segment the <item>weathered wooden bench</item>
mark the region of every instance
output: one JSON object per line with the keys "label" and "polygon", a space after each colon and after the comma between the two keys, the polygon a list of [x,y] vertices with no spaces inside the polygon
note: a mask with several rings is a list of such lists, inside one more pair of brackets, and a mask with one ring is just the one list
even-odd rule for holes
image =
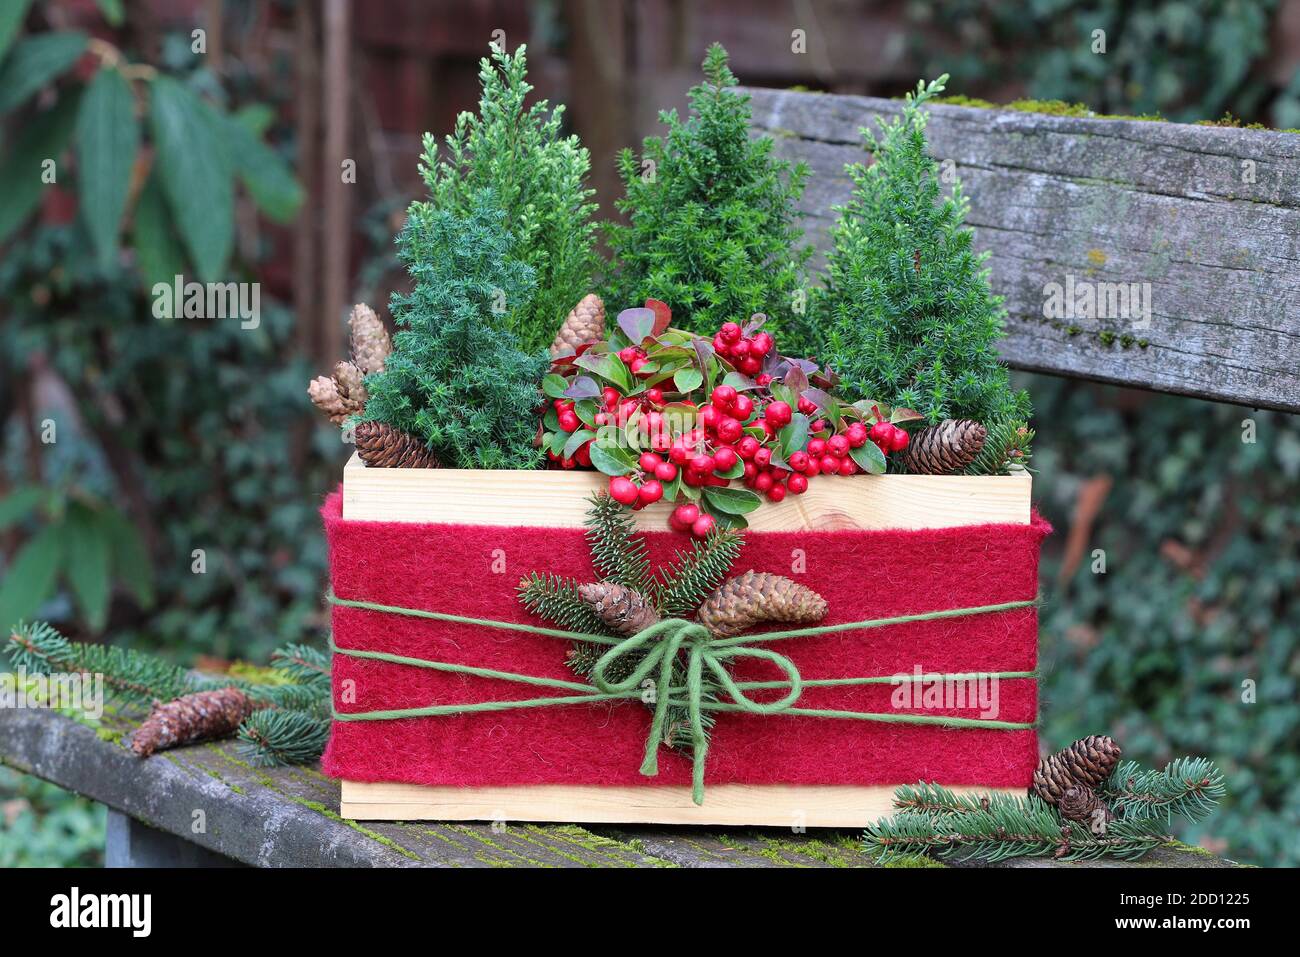
{"label": "weathered wooden bench", "polygon": [[[930,133],[937,159],[952,161],[972,200],[970,218],[980,248],[990,250],[994,284],[1010,309],[1004,355],[1016,367],[1294,412],[1300,405],[1300,136],[1274,132],[1069,117],[940,105],[933,108]],[[180,864],[470,866],[866,866],[854,833],[718,832],[687,829],[351,822],[337,816],[339,787],[313,768],[257,769],[242,760],[232,742],[190,747],[142,761],[89,727],[49,711],[0,711],[0,761],[106,804],[110,810],[108,864]],[[833,208],[849,196],[843,164],[864,158],[858,129],[899,110],[897,101],[752,89],[756,128],[775,135],[780,154],[808,162],[814,174],[803,202],[812,239],[825,249]],[[1150,289],[1150,315],[1044,315],[1052,283],[1118,296],[1118,283]],[[1168,848],[1148,856],[1138,866],[1232,866],[1195,848]],[[1009,867],[1080,866],[1023,858]]]}

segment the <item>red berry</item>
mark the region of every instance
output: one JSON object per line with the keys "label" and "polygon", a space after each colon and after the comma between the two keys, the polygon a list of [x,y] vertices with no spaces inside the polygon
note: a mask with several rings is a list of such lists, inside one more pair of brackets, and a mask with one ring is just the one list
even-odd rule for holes
{"label": "red berry", "polygon": [[780,468],[772,468],[770,471],[775,481],[779,482],[784,480],[791,474],[788,469]]}
{"label": "red berry", "polygon": [[830,425],[825,419],[819,419],[813,421],[810,425],[810,432],[816,433],[830,430]]}
{"label": "red berry", "polygon": [[825,440],[818,438],[812,438],[807,445],[807,453],[814,458],[820,458],[824,453],[826,449],[826,444]]}
{"label": "red berry", "polygon": [[699,507],[693,504],[688,503],[679,505],[672,512],[669,519],[670,525],[680,531],[687,531],[700,516]]}
{"label": "red berry", "polygon": [[575,455],[576,462],[585,467],[591,467],[591,461],[590,448],[592,443],[589,439],[589,441],[580,446]]}
{"label": "red berry", "polygon": [[738,394],[735,388],[726,384],[715,387],[711,395],[711,400],[714,405],[725,408],[731,405],[735,400]]}
{"label": "red berry", "polygon": [[716,335],[713,341],[713,347],[716,353],[723,356],[728,356],[730,349],[730,344],[719,335]]}
{"label": "red berry", "polygon": [[770,403],[766,408],[765,413],[765,418],[771,422],[778,429],[790,423],[792,416],[792,411],[790,406],[786,402],[780,401]]}
{"label": "red berry", "polygon": [[746,482],[752,481],[757,476],[757,466],[751,461],[746,461],[744,465],[743,477]]}
{"label": "red berry", "polygon": [[769,333],[764,331],[760,331],[752,338],[750,350],[752,354],[759,356],[764,356],[768,354],[774,346],[774,337]]}
{"label": "red berry", "polygon": [[910,437],[908,432],[901,428],[895,426],[890,445],[890,451],[897,452],[907,447]]}
{"label": "red berry", "polygon": [[849,440],[843,435],[833,435],[827,442],[827,447],[830,453],[841,458],[847,454],[849,449]]}
{"label": "red berry", "polygon": [[556,399],[553,404],[557,412],[570,411],[574,409],[574,403],[572,400],[564,399]]}
{"label": "red berry", "polygon": [[607,409],[612,410],[618,405],[621,395],[617,390],[611,387],[607,387],[602,390],[602,396],[603,402]]}
{"label": "red berry", "polygon": [[810,478],[821,474],[821,469],[819,460],[816,458],[809,458],[806,468],[804,470],[804,474]]}
{"label": "red berry", "polygon": [[838,470],[840,466],[840,460],[833,455],[827,454],[821,458],[820,463],[821,471],[827,474],[835,474]]}
{"label": "red berry", "polygon": [[704,474],[711,473],[717,465],[713,456],[702,453],[696,455],[691,459],[690,468]]}
{"label": "red berry", "polygon": [[806,468],[809,460],[807,454],[801,451],[798,451],[791,454],[788,461],[793,471],[799,473],[803,472]]}
{"label": "red berry", "polygon": [[839,462],[838,473],[843,476],[850,476],[856,474],[857,467],[854,461],[850,458],[846,457]]}
{"label": "red berry", "polygon": [[563,469],[570,470],[574,468],[576,463],[574,459],[566,457],[562,459],[561,464]]}
{"label": "red berry", "polygon": [[651,452],[645,452],[639,456],[638,463],[641,469],[646,472],[654,472],[659,465],[664,461],[657,455]]}
{"label": "red berry", "polygon": [[752,398],[745,394],[739,393],[733,401],[731,410],[735,418],[742,422],[746,421],[754,411],[754,403]]}
{"label": "red berry", "polygon": [[643,356],[638,356],[629,363],[629,370],[634,374],[641,375],[644,366],[648,365],[648,359]]}
{"label": "red berry", "polygon": [[806,476],[801,474],[794,474],[789,477],[787,484],[790,493],[797,495],[802,494],[808,489],[808,480]]}
{"label": "red berry", "polygon": [[723,446],[716,449],[714,454],[715,468],[720,471],[727,471],[733,468],[738,459],[737,453],[730,447]]}
{"label": "red berry", "polygon": [[885,450],[888,449],[892,440],[894,427],[891,423],[884,421],[880,421],[871,426],[869,433],[869,439]]}
{"label": "red berry", "polygon": [[740,339],[742,334],[742,329],[740,325],[734,322],[726,322],[721,327],[718,334],[726,343],[733,343]]}
{"label": "red berry", "polygon": [[687,486],[698,487],[704,483],[705,477],[705,473],[699,471],[693,468],[687,468],[683,474],[683,480]]}
{"label": "red berry", "polygon": [[673,480],[677,477],[678,471],[677,466],[669,462],[662,462],[654,468],[654,476],[662,482],[668,482]]}
{"label": "red berry", "polygon": [[749,339],[741,338],[730,344],[731,355],[738,360],[750,356],[751,342]]}
{"label": "red berry", "polygon": [[646,390],[645,394],[645,398],[649,403],[657,405],[663,403],[664,398],[662,389],[657,387],[653,387]]}
{"label": "red berry", "polygon": [[784,498],[787,492],[785,485],[776,483],[769,488],[766,493],[768,499],[775,503],[781,502]]}
{"label": "red berry", "polygon": [[679,441],[671,445],[668,456],[670,462],[679,466],[686,464],[690,456],[685,448]]}
{"label": "red berry", "polygon": [[865,425],[860,422],[854,422],[848,426],[845,436],[851,448],[857,448],[865,444],[868,438],[868,431]]}
{"label": "red berry", "polygon": [[618,412],[624,418],[628,418],[639,409],[639,402],[635,399],[623,399],[619,404]]}
{"label": "red berry", "polygon": [[633,346],[629,346],[619,351],[618,356],[620,360],[626,364],[630,364],[634,359],[638,357],[638,349]]}
{"label": "red berry", "polygon": [[761,447],[755,453],[753,457],[755,464],[760,468],[766,468],[770,463],[772,452],[771,448]]}
{"label": "red berry", "polygon": [[699,418],[702,425],[707,429],[712,429],[716,427],[719,416],[718,410],[711,405],[707,405],[702,408]]}
{"label": "red berry", "polygon": [[766,492],[773,487],[774,481],[772,475],[768,472],[761,472],[755,476],[755,488],[761,492]]}
{"label": "red berry", "polygon": [[756,380],[756,384],[761,387],[765,387],[769,386],[773,379],[772,375],[764,373],[757,376]]}
{"label": "red berry", "polygon": [[664,491],[660,481],[651,479],[644,482],[640,488],[638,494],[638,500],[642,505],[651,504],[660,500],[663,496]]}
{"label": "red berry", "polygon": [[804,397],[800,397],[797,404],[798,411],[811,416],[817,412],[818,406],[812,401]]}
{"label": "red berry", "polygon": [[747,356],[739,361],[738,367],[741,372],[746,375],[753,376],[758,374],[762,368],[762,364],[759,358],[752,356]]}
{"label": "red berry", "polygon": [[746,459],[753,459],[760,448],[758,440],[752,436],[745,435],[738,443],[736,449],[741,458]]}
{"label": "red berry", "polygon": [[624,505],[630,505],[637,500],[639,492],[636,485],[629,479],[621,476],[611,478],[609,491],[614,500]]}
{"label": "red berry", "polygon": [[719,419],[716,428],[718,438],[723,442],[730,443],[738,441],[743,433],[743,425],[737,420],[727,415]]}
{"label": "red berry", "polygon": [[581,423],[576,413],[570,410],[566,410],[557,416],[559,427],[566,432],[571,432],[575,431],[580,427]]}
{"label": "red berry", "polygon": [[691,531],[692,535],[698,538],[705,538],[715,529],[715,522],[712,516],[706,515],[701,515],[691,524]]}

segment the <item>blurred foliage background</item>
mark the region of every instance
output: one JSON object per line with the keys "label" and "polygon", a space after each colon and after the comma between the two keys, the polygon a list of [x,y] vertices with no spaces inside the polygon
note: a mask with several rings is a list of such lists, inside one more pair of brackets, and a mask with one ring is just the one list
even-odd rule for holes
{"label": "blurred foliage background", "polygon": [[[1295,0],[1168,0],[1138,5],[1109,0],[763,3],[644,3],[539,2],[477,5],[420,82],[410,84],[409,48],[394,54],[404,16],[435,25],[447,4],[375,0],[358,20],[352,130],[361,171],[343,248],[347,303],[305,296],[300,280],[322,285],[323,262],[298,255],[324,228],[310,169],[321,162],[319,131],[303,123],[301,73],[322,27],[289,0],[193,0],[168,6],[129,0],[7,3],[0,17],[0,175],[0,307],[6,347],[0,351],[0,610],[49,618],[72,637],[143,647],[208,667],[263,656],[284,640],[320,640],[324,547],[315,510],[348,451],[308,405],[304,384],[341,350],[343,309],[355,299],[382,306],[397,279],[392,233],[413,194],[418,131],[442,132],[475,98],[475,61],[498,22],[529,47],[538,94],[571,104],[571,123],[592,150],[601,209],[611,210],[614,149],[639,141],[658,108],[679,105],[708,40],[722,39],[743,82],[897,96],[920,76],[951,72],[950,92],[1004,102],[1021,96],[1083,102],[1100,111],[1210,121],[1224,115],[1283,128],[1300,127],[1300,6]],[[1086,733],[1110,732],[1134,759],[1157,765],[1183,754],[1206,755],[1224,767],[1231,793],[1222,811],[1181,835],[1220,853],[1262,864],[1300,865],[1300,654],[1300,495],[1300,424],[1295,417],[1023,374],[1036,404],[1036,499],[1056,528],[1043,557],[1043,743],[1057,748]],[[0,770],[0,865],[99,864],[104,809],[12,771]],[[130,65],[140,137],[120,232],[106,232],[88,186],[120,180],[78,144],[99,134],[75,123],[75,102],[115,53]],[[222,276],[262,282],[261,324],[247,331],[235,320],[155,319],[149,295],[151,280],[226,256]],[[150,120],[147,89],[160,75],[192,94],[189,120],[241,143],[197,183],[193,198],[166,186],[167,144]],[[653,6],[677,36],[651,83],[591,83],[609,67],[597,49]],[[752,39],[769,30],[779,48],[804,21],[829,38],[869,34],[880,55],[831,50],[791,68]],[[56,184],[35,188],[17,175],[40,150],[68,155]],[[186,206],[229,194],[228,236]],[[216,52],[194,53],[192,28],[205,24]],[[1090,54],[1091,30],[1107,30],[1108,57]],[[62,123],[32,123],[73,102]],[[729,33],[743,15],[750,39]],[[40,440],[52,421],[59,441]]]}

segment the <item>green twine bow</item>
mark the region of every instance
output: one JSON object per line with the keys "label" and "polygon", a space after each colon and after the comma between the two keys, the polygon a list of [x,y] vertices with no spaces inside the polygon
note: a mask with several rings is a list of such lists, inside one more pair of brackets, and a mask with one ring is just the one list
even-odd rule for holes
{"label": "green twine bow", "polygon": [[[890,625],[997,612],[1032,606],[1036,601],[1027,600],[716,639],[702,624],[676,618],[664,619],[623,640],[600,635],[339,598],[331,593],[327,597],[330,603],[359,609],[611,645],[592,670],[592,685],[366,650],[338,648],[331,640],[332,650],[342,655],[572,691],[571,695],[361,712],[333,712],[338,721],[382,720],[470,713],[638,698],[642,682],[654,672],[655,706],[640,772],[650,778],[658,774],[657,753],[669,704],[681,701],[673,696],[683,692],[690,720],[693,750],[692,797],[696,804],[703,804],[705,760],[709,746],[702,719],[703,710],[729,711],[1009,730],[1031,729],[1035,724],[986,719],[900,713],[874,713],[794,707],[804,688],[874,684],[911,679],[905,675],[803,680],[792,660],[770,649],[752,647],[757,642],[875,628]],[[740,657],[769,660],[787,675],[784,681],[735,682],[725,664]],[[950,680],[978,678],[1037,678],[1035,671],[923,675]],[[631,672],[619,682],[610,681],[606,673],[622,656],[645,652]],[[730,698],[730,702],[704,701],[704,675],[706,667]],[[685,688],[671,685],[673,665],[684,647],[688,656]],[[755,702],[745,690],[787,688],[785,696],[773,702]]]}

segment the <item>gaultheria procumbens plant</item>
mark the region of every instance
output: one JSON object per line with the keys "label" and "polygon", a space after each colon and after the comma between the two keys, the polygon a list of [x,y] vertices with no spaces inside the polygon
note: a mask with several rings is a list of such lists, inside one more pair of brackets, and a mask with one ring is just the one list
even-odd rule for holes
{"label": "gaultheria procumbens plant", "polygon": [[854,189],[833,230],[825,288],[816,301],[817,322],[826,341],[825,362],[842,377],[841,391],[852,400],[870,398],[919,411],[932,423],[945,418],[970,418],[985,423],[1026,418],[1029,412],[1028,396],[1010,388],[1008,372],[995,351],[1005,313],[1001,298],[991,294],[984,258],[972,250],[972,232],[962,224],[969,205],[958,181],[944,197],[937,163],[927,150],[925,102],[943,90],[947,75],[907,95],[901,115],[892,122],[881,121],[881,139],[864,129],[863,136],[875,163],[848,166]]}
{"label": "gaultheria procumbens plant", "polygon": [[618,309],[639,305],[648,297],[668,302],[678,326],[711,336],[726,320],[745,322],[755,312],[767,313],[783,354],[802,355],[809,349],[804,320],[807,316],[804,267],[812,248],[803,244],[796,206],[807,179],[807,167],[774,159],[771,137],[751,138],[749,97],[737,92],[725,49],[714,43],[704,59],[705,82],[689,91],[690,115],[683,121],[675,110],[660,113],[668,136],[646,138],[640,157],[625,148],[618,161],[626,195],[615,204],[628,222],[606,224],[606,237],[613,256],[605,301]]}
{"label": "gaultheria procumbens plant", "polygon": [[524,352],[514,331],[517,311],[528,308],[536,283],[534,269],[511,254],[516,245],[504,224],[505,216],[489,189],[476,195],[468,212],[461,213],[426,202],[413,202],[398,240],[399,257],[414,281],[410,294],[393,294],[390,305],[398,330],[383,370],[367,377],[368,400],[363,419],[383,422],[420,438],[449,468],[528,469],[540,464],[541,453],[532,446],[536,423],[534,412],[542,401],[539,385],[547,364],[541,352]]}
{"label": "gaultheria procumbens plant", "polygon": [[512,239],[511,254],[534,270],[537,277],[531,303],[511,312],[511,326],[526,353],[548,346],[567,313],[591,288],[592,275],[599,261],[594,248],[593,191],[584,187],[591,160],[575,136],[561,136],[562,105],[552,109],[544,99],[527,108],[524,101],[533,88],[526,80],[526,48],[521,45],[512,56],[494,43],[491,54],[480,61],[481,96],[478,113],[464,112],[458,116],[454,132],[446,137],[444,157],[439,159],[438,143],[431,134],[424,134],[421,172],[436,207],[463,215],[469,213],[481,189],[492,188]]}

